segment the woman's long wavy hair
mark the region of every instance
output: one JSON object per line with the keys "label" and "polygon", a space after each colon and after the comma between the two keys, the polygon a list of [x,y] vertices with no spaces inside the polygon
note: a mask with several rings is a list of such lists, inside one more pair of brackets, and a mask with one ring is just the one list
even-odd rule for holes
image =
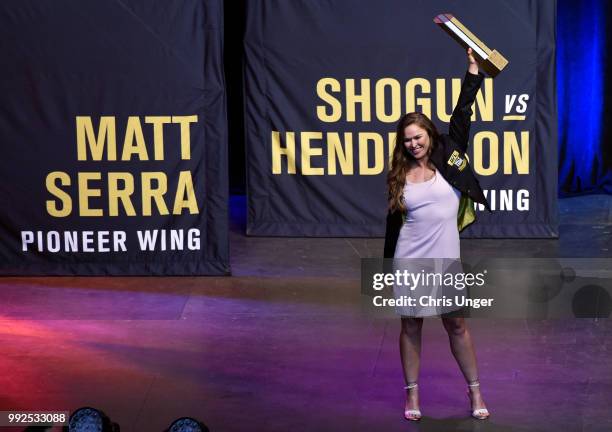
{"label": "woman's long wavy hair", "polygon": [[403,201],[403,190],[405,185],[408,169],[416,163],[416,159],[410,153],[404,145],[404,131],[407,126],[414,124],[426,130],[429,136],[431,144],[429,148],[428,155],[432,152],[437,144],[439,134],[435,125],[426,115],[416,112],[406,114],[398,121],[396,133],[396,139],[391,162],[391,167],[387,177],[388,194],[389,210],[393,212],[397,210],[404,212],[407,210]]}

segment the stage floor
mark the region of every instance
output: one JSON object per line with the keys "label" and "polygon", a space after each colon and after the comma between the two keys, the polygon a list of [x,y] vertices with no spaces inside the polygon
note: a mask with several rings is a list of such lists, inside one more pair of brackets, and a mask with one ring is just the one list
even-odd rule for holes
{"label": "stage floor", "polygon": [[[165,430],[176,417],[191,416],[203,421],[211,431],[452,431],[612,431],[612,366],[612,321],[608,319],[523,320],[475,319],[468,322],[476,345],[483,393],[492,415],[489,421],[470,420],[464,382],[449,349],[447,337],[438,318],[425,321],[420,386],[423,420],[417,424],[403,420],[404,391],[398,352],[399,320],[365,316],[360,306],[359,281],[360,258],[382,256],[383,239],[345,239],[253,238],[244,236],[243,197],[234,197],[231,230],[232,277],[102,277],[0,278],[0,342],[5,349],[0,360],[0,411],[73,410],[84,405],[99,408],[121,427],[122,432],[152,432]],[[462,240],[463,254],[492,254],[496,256],[612,258],[612,197],[602,195],[560,199],[560,238],[556,240]]]}

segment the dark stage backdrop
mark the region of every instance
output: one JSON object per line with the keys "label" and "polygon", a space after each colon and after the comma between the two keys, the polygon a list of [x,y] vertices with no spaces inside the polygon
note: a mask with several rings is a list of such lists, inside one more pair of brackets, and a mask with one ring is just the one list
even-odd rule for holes
{"label": "dark stage backdrop", "polygon": [[479,210],[479,222],[464,231],[464,235],[478,237],[557,237],[557,120],[555,66],[556,1],[491,2],[487,0],[445,1],[386,0],[373,4],[348,0],[314,1],[250,0],[246,4],[245,59],[245,130],[247,153],[248,234],[258,235],[295,236],[363,236],[382,235],[386,209],[385,178],[388,155],[392,148],[395,123],[404,112],[421,111],[431,116],[441,131],[445,132],[466,66],[465,52],[432,21],[438,13],[452,13],[486,43],[509,59],[510,65],[495,79],[486,78],[474,107],[475,113],[468,156],[495,211],[491,215]]}
{"label": "dark stage backdrop", "polygon": [[83,2],[74,0],[52,1],[11,0],[0,3],[0,43],[3,63],[0,69],[0,198],[2,205],[0,220],[0,274],[158,275],[228,274],[227,175],[225,100],[222,60],[223,39],[222,4],[220,0],[193,0],[177,2],[145,0]]}

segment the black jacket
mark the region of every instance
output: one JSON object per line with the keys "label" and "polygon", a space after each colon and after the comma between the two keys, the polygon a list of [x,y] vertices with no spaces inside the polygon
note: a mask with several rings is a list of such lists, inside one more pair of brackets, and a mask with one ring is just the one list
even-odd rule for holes
{"label": "black jacket", "polygon": [[[484,77],[482,73],[475,75],[467,72],[465,76],[457,103],[450,120],[449,129],[449,135],[441,134],[430,156],[430,160],[447,182],[462,193],[458,217],[458,229],[461,230],[476,220],[473,205],[474,201],[483,204],[490,211],[489,205],[465,155],[467,151],[472,112],[471,108]],[[393,258],[399,233],[404,221],[403,214],[398,210],[387,214],[384,253],[384,258]]]}

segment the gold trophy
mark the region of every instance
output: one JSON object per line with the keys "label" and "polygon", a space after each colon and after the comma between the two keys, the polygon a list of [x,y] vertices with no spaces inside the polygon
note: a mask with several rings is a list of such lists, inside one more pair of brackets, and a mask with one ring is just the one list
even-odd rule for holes
{"label": "gold trophy", "polygon": [[508,60],[501,55],[498,51],[489,48],[460,22],[460,21],[451,14],[441,14],[434,17],[434,22],[460,44],[465,48],[469,47],[472,48],[473,54],[481,67],[493,78],[508,64]]}

